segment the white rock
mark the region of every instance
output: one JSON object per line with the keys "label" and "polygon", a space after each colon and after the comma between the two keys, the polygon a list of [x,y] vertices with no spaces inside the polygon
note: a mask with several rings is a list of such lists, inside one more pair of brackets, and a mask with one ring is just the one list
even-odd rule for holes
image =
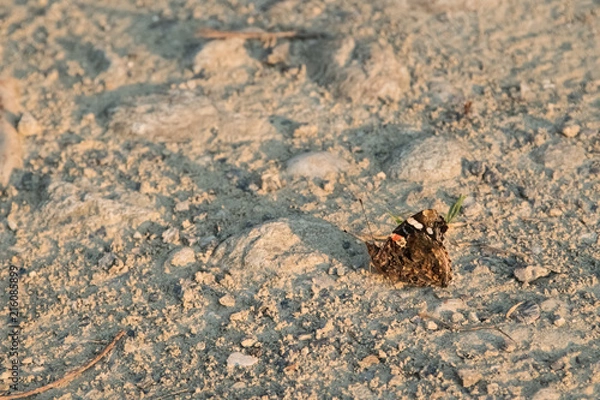
{"label": "white rock", "polygon": [[562,134],[567,137],[570,138],[577,136],[580,131],[581,127],[579,125],[575,124],[566,124],[562,129]]}
{"label": "white rock", "polygon": [[232,295],[227,294],[219,299],[219,303],[224,306],[227,307],[234,307],[235,305],[235,300]]}
{"label": "white rock", "polygon": [[546,268],[538,266],[525,266],[527,267],[516,268],[513,272],[514,276],[520,281],[526,283],[532,282],[541,277],[544,277],[550,274],[550,270]]}
{"label": "white rock", "polygon": [[433,321],[427,321],[425,325],[425,327],[429,330],[433,331],[438,329],[438,325]]}
{"label": "white rock", "polygon": [[438,136],[434,136],[417,142],[402,149],[394,158],[388,169],[388,175],[393,178],[417,182],[428,182],[432,183],[455,179],[461,175],[462,169],[462,158],[466,156],[466,152],[462,145],[454,140]]}
{"label": "white rock", "polygon": [[257,363],[259,360],[253,356],[245,355],[239,352],[235,352],[230,354],[227,360],[227,366],[231,368],[236,366],[247,367],[251,366]]}
{"label": "white rock", "polygon": [[173,255],[171,259],[171,264],[174,266],[184,266],[192,263],[196,260],[195,256],[195,252],[192,248],[188,247],[184,247],[176,251]]}
{"label": "white rock", "polygon": [[19,121],[17,127],[19,134],[23,136],[32,136],[37,135],[41,132],[41,128],[39,124],[35,118],[28,112],[24,112]]}
{"label": "white rock", "polygon": [[254,346],[255,343],[256,345],[256,340],[253,338],[247,338],[243,340],[240,343],[242,347],[246,348]]}
{"label": "white rock", "polygon": [[309,152],[297,156],[289,160],[287,166],[287,172],[292,175],[297,176],[302,176],[310,178],[318,177],[322,178],[331,173],[343,172],[349,168],[349,163],[343,159],[333,154],[326,152]]}
{"label": "white rock", "polygon": [[204,46],[195,57],[193,67],[194,73],[198,73],[202,71],[215,72],[219,73],[224,71],[246,66],[257,66],[258,62],[249,56],[245,48],[245,40],[241,38],[234,38],[226,40],[214,40],[207,43]]}
{"label": "white rock", "polygon": [[554,320],[553,324],[558,327],[560,327],[566,324],[566,320],[562,317],[558,317],[558,318]]}

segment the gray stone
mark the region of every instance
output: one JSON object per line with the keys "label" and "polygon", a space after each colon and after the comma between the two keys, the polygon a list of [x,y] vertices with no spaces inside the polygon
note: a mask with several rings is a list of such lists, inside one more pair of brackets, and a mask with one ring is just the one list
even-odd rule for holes
{"label": "gray stone", "polygon": [[174,266],[184,266],[195,262],[195,253],[193,249],[189,247],[185,247],[176,251],[173,255],[171,259],[171,264]]}
{"label": "gray stone", "polygon": [[241,67],[256,67],[259,65],[256,60],[249,56],[245,48],[245,41],[242,37],[225,40],[216,40],[206,43],[195,57],[193,67],[194,73],[198,73],[202,71],[207,71],[213,73],[217,73]]}
{"label": "gray stone", "polygon": [[394,158],[388,169],[388,175],[393,178],[417,182],[433,183],[455,179],[461,175],[462,169],[462,158],[466,156],[466,152],[462,145],[456,141],[451,139],[439,136],[434,136],[417,142],[402,149]]}
{"label": "gray stone", "polygon": [[309,178],[323,178],[329,174],[343,172],[349,168],[349,163],[345,160],[329,152],[309,152],[297,156],[289,160],[287,166],[287,173],[294,176],[303,176]]}
{"label": "gray stone", "polygon": [[18,133],[23,136],[32,136],[37,135],[41,132],[41,128],[39,124],[35,118],[28,112],[24,112],[19,121],[17,127]]}
{"label": "gray stone", "polygon": [[322,220],[305,218],[284,218],[268,222],[228,238],[216,248],[211,257],[211,262],[228,271],[238,288],[259,285],[274,274],[281,276],[288,275],[294,276],[316,272],[343,265],[366,265],[368,258],[365,247],[360,245],[351,237],[345,234],[336,227]]}
{"label": "gray stone", "polygon": [[525,283],[529,283],[534,281],[539,278],[544,277],[549,275],[550,270],[546,268],[538,266],[528,266],[524,267],[516,268],[513,272],[514,276],[520,281]]}
{"label": "gray stone", "polygon": [[255,364],[259,361],[256,357],[250,356],[239,352],[235,352],[230,354],[227,360],[227,366],[231,368],[237,366],[243,367],[247,367],[251,366]]}

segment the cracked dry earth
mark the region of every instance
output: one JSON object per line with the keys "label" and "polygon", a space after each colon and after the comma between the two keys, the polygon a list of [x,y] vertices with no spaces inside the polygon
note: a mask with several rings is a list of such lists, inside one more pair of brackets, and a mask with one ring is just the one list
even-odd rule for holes
{"label": "cracked dry earth", "polygon": [[[0,134],[0,180],[6,181],[0,199],[0,282],[8,289],[10,264],[19,267],[20,391],[42,387],[93,358],[123,328],[128,334],[108,357],[67,385],[39,395],[38,399],[194,399],[217,398],[262,399],[595,399],[600,397],[600,217],[600,61],[598,1],[504,1],[186,0],[128,1],[6,0],[0,3],[0,89],[4,110]],[[448,231],[446,244],[453,262],[453,279],[448,288],[418,288],[392,283],[370,272],[366,246],[354,236],[369,237],[357,197],[363,199],[375,235],[388,235],[395,226],[387,211],[406,217],[428,207],[445,213],[460,193],[466,195],[463,211]],[[196,35],[203,28],[226,30],[256,29],[316,33],[313,37],[272,40],[209,40]],[[0,342],[0,389],[7,391],[11,382],[7,326]]]}

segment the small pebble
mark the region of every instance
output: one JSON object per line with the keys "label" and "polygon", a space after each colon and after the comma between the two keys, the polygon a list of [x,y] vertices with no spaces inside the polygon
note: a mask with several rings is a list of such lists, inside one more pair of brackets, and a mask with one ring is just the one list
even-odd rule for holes
{"label": "small pebble", "polygon": [[465,370],[460,370],[459,369],[458,374],[462,382],[462,386],[465,387],[470,387],[474,385],[479,382],[482,378],[482,374],[479,372],[474,370],[468,369],[463,369]]}
{"label": "small pebble", "polygon": [[202,71],[206,71],[210,73],[224,73],[232,69],[239,68],[243,68],[256,65],[258,62],[249,56],[245,48],[245,40],[241,38],[234,38],[226,40],[216,40],[206,43],[196,55],[194,59],[193,70],[196,74]]}
{"label": "small pebble", "polygon": [[579,125],[575,124],[566,124],[562,129],[562,134],[567,137],[570,138],[577,136],[580,131],[581,127]]}
{"label": "small pebble", "polygon": [[558,318],[554,320],[553,324],[558,327],[565,325],[566,321],[563,317],[558,317]]}
{"label": "small pebble", "polygon": [[560,209],[556,208],[551,208],[549,211],[549,216],[554,217],[558,217],[562,215],[563,213]]}
{"label": "small pebble", "polygon": [[175,206],[174,208],[176,212],[188,211],[190,206],[190,203],[187,199],[186,201],[178,202]]}
{"label": "small pebble", "polygon": [[329,152],[310,152],[296,156],[288,161],[287,166],[287,171],[290,175],[297,176],[302,176],[310,178],[324,178],[327,174],[343,172],[349,168],[349,163],[345,160]]}
{"label": "small pebble", "polygon": [[14,232],[15,231],[18,229],[18,226],[15,220],[10,216],[9,216],[6,221],[7,221],[7,225],[10,230]]}
{"label": "small pebble", "polygon": [[241,341],[241,346],[245,348],[248,348],[254,346],[254,345],[256,342],[257,341],[253,338],[247,338]]}
{"label": "small pebble", "polygon": [[245,382],[237,382],[231,386],[231,389],[237,390],[246,388],[246,386],[247,386]]}
{"label": "small pebble", "polygon": [[479,318],[476,313],[477,312],[472,311],[468,313],[468,318],[470,322],[478,322],[476,323],[482,322],[479,319]]}
{"label": "small pebble", "polygon": [[465,319],[464,315],[458,312],[456,312],[451,315],[451,321],[454,323],[459,323],[465,320]]}
{"label": "small pebble", "polygon": [[108,269],[113,266],[117,258],[115,254],[111,252],[107,252],[102,256],[98,262],[98,267],[104,269]]}
{"label": "small pebble", "polygon": [[235,305],[235,300],[231,295],[227,294],[219,299],[219,303],[224,306],[227,307],[234,307]]}
{"label": "small pebble", "polygon": [[257,358],[239,352],[235,352],[230,354],[227,360],[227,367],[233,367],[237,366],[246,367],[251,366],[255,364],[259,361]]}
{"label": "small pebble", "polygon": [[516,268],[513,272],[514,276],[520,281],[525,283],[529,283],[534,281],[539,278],[547,276],[550,274],[550,270],[546,268],[538,266],[525,266],[527,267]]}
{"label": "small pebble", "polygon": [[564,369],[565,365],[565,363],[563,359],[559,359],[557,360],[551,364],[550,363],[550,368],[554,371],[558,371]]}
{"label": "small pebble", "polygon": [[17,130],[20,135],[25,136],[32,136],[37,135],[41,132],[41,128],[36,119],[28,112],[24,112],[19,121],[17,126]]}
{"label": "small pebble", "polygon": [[438,329],[438,325],[433,321],[427,321],[427,323],[425,325],[426,329],[433,331]]}
{"label": "small pebble", "polygon": [[174,266],[184,266],[195,262],[195,253],[193,249],[189,247],[185,247],[175,252],[171,259],[171,264]]}
{"label": "small pebble", "polygon": [[363,368],[367,368],[373,365],[379,364],[380,361],[378,357],[374,355],[370,355],[366,357],[363,360],[359,361],[359,365]]}

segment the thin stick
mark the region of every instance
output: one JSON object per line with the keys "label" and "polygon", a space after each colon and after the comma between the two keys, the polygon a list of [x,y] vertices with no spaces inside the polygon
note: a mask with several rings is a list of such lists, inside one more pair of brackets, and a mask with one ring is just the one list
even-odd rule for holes
{"label": "thin stick", "polygon": [[374,243],[375,241],[374,236],[372,231],[367,217],[365,208],[363,202],[361,198],[358,198],[359,201],[363,212],[364,217],[366,222],[367,228],[371,237],[372,242]]}
{"label": "thin stick", "polygon": [[299,37],[304,38],[309,37],[312,35],[302,34],[296,31],[269,32],[237,31],[222,31],[211,29],[202,29],[198,31],[198,36],[209,39],[222,39],[241,38],[245,40],[252,39],[256,39],[264,41],[269,41],[281,38],[294,38]]}
{"label": "thin stick", "polygon": [[445,329],[456,332],[467,332],[483,330],[495,330],[502,334],[513,342],[516,343],[516,341],[512,337],[496,326],[491,325],[489,326],[479,326],[473,327],[467,328],[469,327],[461,328],[455,327],[435,317],[426,313],[420,313],[419,316],[424,319],[429,319],[443,326]]}
{"label": "thin stick", "polygon": [[51,389],[67,384],[81,374],[92,367],[108,354],[116,345],[120,339],[127,333],[122,329],[115,337],[110,344],[105,347],[97,356],[85,365],[78,368],[66,374],[61,378],[44,386],[26,392],[4,396],[0,396],[0,400],[5,400],[20,399],[43,393]]}

